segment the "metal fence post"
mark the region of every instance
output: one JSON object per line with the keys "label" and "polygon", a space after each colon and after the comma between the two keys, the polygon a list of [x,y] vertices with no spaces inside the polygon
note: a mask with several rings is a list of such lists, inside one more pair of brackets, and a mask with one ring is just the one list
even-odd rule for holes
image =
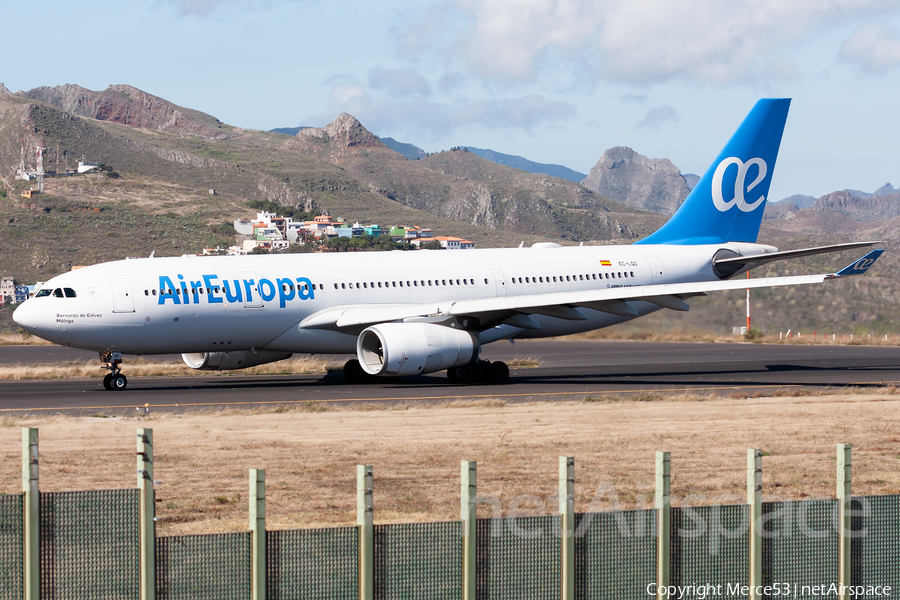
{"label": "metal fence post", "polygon": [[477,515],[476,506],[477,484],[476,477],[477,465],[476,461],[463,461],[461,463],[461,522],[463,554],[462,558],[463,600],[475,600],[476,596],[476,531]]}
{"label": "metal fence post", "polygon": [[749,513],[749,571],[748,576],[750,589],[749,591],[748,600],[761,600],[760,591],[762,584],[762,451],[758,449],[747,449],[747,501]]}
{"label": "metal fence post", "polygon": [[139,547],[140,561],[139,570],[140,576],[139,587],[141,600],[155,600],[156,592],[155,549],[155,501],[154,480],[153,429],[138,428],[136,444],[137,466],[137,486],[139,490]]}
{"label": "metal fence post", "polygon": [[267,550],[266,546],[265,469],[249,469],[249,514],[251,537],[251,600],[266,600]]}
{"label": "metal fence post", "polygon": [[561,600],[575,600],[575,524],[574,497],[575,493],[574,482],[574,457],[559,456],[559,487],[558,494],[561,525]]}
{"label": "metal fence post", "polygon": [[851,584],[851,507],[852,497],[851,456],[852,448],[851,444],[837,444],[837,484],[836,489],[839,507],[839,592],[838,596],[840,600],[850,600],[850,595],[848,588]]}
{"label": "metal fence post", "polygon": [[22,428],[22,456],[23,516],[24,529],[23,534],[24,600],[40,600],[40,506],[39,473],[38,428]]}
{"label": "metal fence post", "polygon": [[670,452],[657,451],[656,456],[656,479],[655,506],[657,513],[657,600],[667,600],[667,594],[660,594],[658,590],[667,588],[670,583],[671,545],[670,467]]}
{"label": "metal fence post", "polygon": [[359,600],[373,600],[374,596],[374,532],[373,509],[373,470],[371,465],[357,465],[357,521],[359,529]]}

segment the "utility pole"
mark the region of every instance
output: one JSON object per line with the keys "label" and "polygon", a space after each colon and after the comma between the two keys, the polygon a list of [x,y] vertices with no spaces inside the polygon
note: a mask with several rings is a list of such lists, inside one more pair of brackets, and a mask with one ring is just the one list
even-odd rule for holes
{"label": "utility pole", "polygon": [[[747,334],[750,334],[751,328],[750,302],[750,288],[748,287],[746,291],[746,330]],[[747,275],[747,279],[750,280],[750,274],[748,270]]]}

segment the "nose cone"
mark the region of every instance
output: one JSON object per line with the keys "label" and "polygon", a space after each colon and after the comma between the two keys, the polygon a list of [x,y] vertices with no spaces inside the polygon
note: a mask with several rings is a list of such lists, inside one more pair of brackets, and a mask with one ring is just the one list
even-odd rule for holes
{"label": "nose cone", "polygon": [[16,309],[13,314],[13,319],[19,327],[31,333],[37,333],[39,320],[38,317],[38,311],[33,300],[27,300]]}

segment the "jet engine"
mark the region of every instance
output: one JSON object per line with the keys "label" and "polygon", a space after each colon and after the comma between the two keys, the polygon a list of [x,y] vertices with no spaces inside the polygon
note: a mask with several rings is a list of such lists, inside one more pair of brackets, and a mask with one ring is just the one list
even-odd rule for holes
{"label": "jet engine", "polygon": [[195,370],[228,370],[241,369],[282,360],[292,357],[291,353],[267,351],[234,351],[228,352],[187,353],[181,355],[186,365]]}
{"label": "jet engine", "polygon": [[402,376],[430,373],[467,364],[477,357],[480,348],[477,335],[467,331],[429,323],[386,323],[369,327],[360,334],[357,341],[357,354],[360,365],[365,372],[371,375]]}

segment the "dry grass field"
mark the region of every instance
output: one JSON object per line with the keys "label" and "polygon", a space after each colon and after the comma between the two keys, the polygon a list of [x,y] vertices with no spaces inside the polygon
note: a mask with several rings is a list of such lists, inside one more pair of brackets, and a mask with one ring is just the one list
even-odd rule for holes
{"label": "dry grass field", "polygon": [[[135,487],[135,427],[154,429],[159,526],[162,535],[240,530],[247,527],[248,468],[266,468],[268,528],[279,529],[355,523],[355,464],[374,465],[376,523],[458,519],[460,459],[477,460],[479,493],[498,499],[504,515],[550,513],[554,508],[559,455],[573,455],[576,460],[576,511],[651,505],[655,450],[671,451],[675,504],[740,502],[745,493],[746,448],[764,449],[764,488],[768,499],[834,496],[836,442],[853,443],[854,494],[900,494],[900,397],[893,388],[880,395],[835,395],[761,398],[677,397],[588,398],[580,402],[507,405],[500,401],[461,402],[437,406],[367,406],[339,409],[314,405],[254,411],[152,415],[146,418],[0,417],[0,493],[17,493],[21,486],[21,426],[40,428],[41,488],[46,491]],[[487,503],[479,510],[487,517],[491,509]]]}

